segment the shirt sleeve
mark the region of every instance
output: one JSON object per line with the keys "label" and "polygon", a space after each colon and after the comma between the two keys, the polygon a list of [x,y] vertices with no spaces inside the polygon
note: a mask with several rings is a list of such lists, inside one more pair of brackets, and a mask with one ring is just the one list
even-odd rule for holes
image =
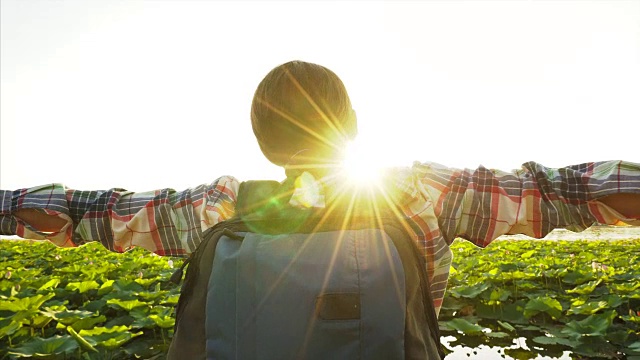
{"label": "shirt sleeve", "polygon": [[[212,182],[182,191],[167,189],[145,192],[132,192],[121,189],[113,189],[101,191],[85,191],[68,189],[60,184],[52,184],[26,189],[11,191],[3,191],[0,195],[0,233],[4,235],[16,235],[24,238],[37,239],[47,239],[60,246],[76,246],[91,241],[99,241],[107,248],[113,251],[123,252],[135,246],[143,247],[159,255],[184,255],[193,251],[201,241],[202,232],[216,224],[233,216],[239,183],[235,178],[226,176]],[[58,232],[52,233],[41,232],[11,215],[14,211],[28,208],[36,209],[66,220],[67,224]]]}
{"label": "shirt sleeve", "polygon": [[525,163],[520,170],[505,172],[480,167],[474,170],[463,170],[447,168],[436,164],[415,164],[413,170],[419,174],[421,191],[432,200],[442,235],[450,242],[459,237],[469,240],[479,246],[485,246],[500,235],[509,234],[523,234],[540,239],[557,227],[575,231],[581,231],[596,223],[615,224],[621,221],[633,225],[640,225],[640,221],[626,218],[596,199],[618,193],[640,193],[640,164],[621,161],[587,163],[554,169],[532,162]]}

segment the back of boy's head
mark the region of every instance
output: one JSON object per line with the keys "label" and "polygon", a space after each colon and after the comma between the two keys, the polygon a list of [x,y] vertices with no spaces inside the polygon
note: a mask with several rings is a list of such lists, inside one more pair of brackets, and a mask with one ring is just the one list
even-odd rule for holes
{"label": "back of boy's head", "polygon": [[251,118],[253,130],[262,151],[269,161],[280,166],[284,166],[291,162],[292,158],[304,157],[307,164],[317,163],[324,164],[335,162],[342,152],[347,142],[355,137],[357,131],[356,120],[345,86],[335,73],[320,65],[299,61],[291,61],[275,68],[268,73],[258,86],[255,92],[251,109]]}

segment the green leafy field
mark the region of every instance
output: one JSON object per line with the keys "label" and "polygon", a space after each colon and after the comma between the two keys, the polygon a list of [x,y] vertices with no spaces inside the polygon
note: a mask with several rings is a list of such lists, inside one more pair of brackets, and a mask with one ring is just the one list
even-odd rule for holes
{"label": "green leafy field", "polygon": [[145,358],[163,357],[172,336],[174,323],[174,308],[179,298],[179,286],[169,282],[169,278],[183,260],[157,256],[139,248],[125,254],[110,253],[102,245],[95,243],[72,249],[62,249],[48,243],[1,241],[0,246],[0,352],[0,359],[9,358],[34,357],[57,359],[116,359],[140,357]]}
{"label": "green leafy field", "polygon": [[[510,347],[514,339],[525,337],[529,349],[505,349],[504,354],[519,359],[533,358],[539,354],[556,357],[569,349],[575,358],[603,358],[640,359],[640,240],[608,241],[497,241],[483,251],[465,242],[454,243],[454,267],[440,318],[442,335],[457,338],[451,345],[465,345],[473,348],[481,345]],[[110,253],[97,243],[74,249],[60,249],[48,243],[0,241],[0,359],[30,357],[58,359],[77,359],[163,358],[173,332],[174,310],[180,287],[169,282],[170,275],[182,263],[180,259],[156,256],[140,248],[125,254]]]}
{"label": "green leafy field", "polygon": [[453,335],[458,339],[450,345],[464,345],[474,348],[481,344],[505,347],[513,346],[513,339],[523,337],[531,350],[519,349],[506,349],[503,353],[517,359],[535,358],[539,354],[559,358],[564,351],[571,351],[574,358],[603,358],[640,359],[640,240],[606,241],[535,241],[497,241],[485,249],[477,248],[467,242],[456,242],[454,248],[454,269],[440,316],[442,335]]}

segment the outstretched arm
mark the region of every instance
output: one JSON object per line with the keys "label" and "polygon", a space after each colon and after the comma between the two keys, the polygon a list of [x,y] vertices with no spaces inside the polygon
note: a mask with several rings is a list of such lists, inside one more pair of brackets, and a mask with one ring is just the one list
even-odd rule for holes
{"label": "outstretched arm", "polygon": [[480,246],[485,246],[500,235],[511,234],[523,234],[540,239],[556,228],[563,228],[574,231],[580,231],[596,223],[615,224],[619,221],[640,226],[640,164],[621,161],[610,161],[583,164],[554,169],[532,162],[523,164],[522,169],[512,172],[504,172],[480,167],[474,170],[452,169],[435,165],[423,164],[416,169],[424,174],[421,180],[424,189],[430,198],[435,200],[434,208],[443,235],[449,242],[458,237],[465,238]]}
{"label": "outstretched arm", "polygon": [[0,234],[18,236],[30,239],[47,239],[60,246],[75,246],[91,241],[99,241],[108,249],[121,252],[135,246],[142,247],[160,255],[184,255],[194,250],[201,240],[202,231],[233,215],[238,181],[231,177],[221,177],[212,183],[179,192],[169,189],[136,193],[120,189],[113,189],[105,191],[83,191],[68,189],[59,184],[52,184],[16,191],[0,191]]}

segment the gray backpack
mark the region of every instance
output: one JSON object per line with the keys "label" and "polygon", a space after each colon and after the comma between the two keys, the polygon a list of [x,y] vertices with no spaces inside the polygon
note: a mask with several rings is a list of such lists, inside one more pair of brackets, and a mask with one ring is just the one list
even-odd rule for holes
{"label": "gray backpack", "polygon": [[[393,205],[370,193],[361,196],[354,192],[328,201],[324,209],[301,209],[288,206],[294,183],[289,179],[282,183],[271,181],[248,181],[240,185],[234,218],[217,224],[203,234],[203,241],[187,261],[188,267],[177,307],[175,331],[168,353],[169,359],[444,359],[424,261]],[[181,281],[181,268],[174,276],[173,281]]]}

